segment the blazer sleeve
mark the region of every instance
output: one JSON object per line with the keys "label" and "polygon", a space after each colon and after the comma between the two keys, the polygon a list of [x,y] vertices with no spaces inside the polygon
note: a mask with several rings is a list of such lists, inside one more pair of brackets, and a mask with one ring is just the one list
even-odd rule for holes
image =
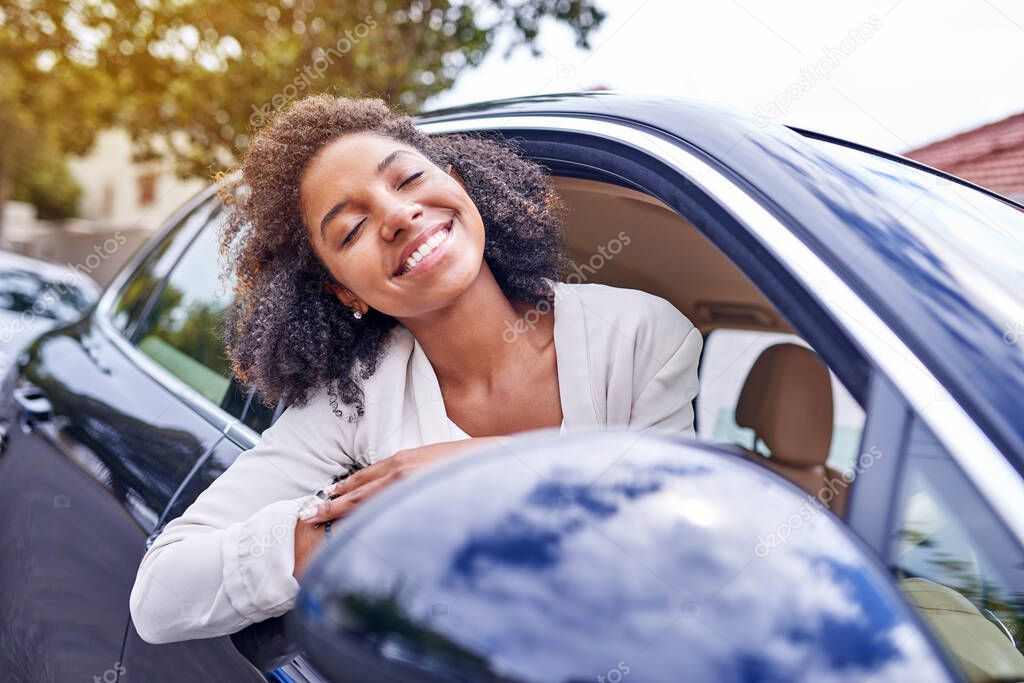
{"label": "blazer sleeve", "polygon": [[687,318],[672,306],[657,333],[657,347],[666,349],[660,353],[643,354],[644,371],[638,375],[647,378],[635,395],[632,406],[629,428],[635,430],[651,428],[668,430],[676,434],[695,436],[693,402],[699,391],[698,366],[703,344],[703,337]]}
{"label": "blazer sleeve", "polygon": [[334,414],[322,395],[303,406],[289,406],[255,446],[242,454],[204,491],[180,517],[168,523],[144,555],[130,597],[130,614],[142,640],[155,644],[232,634],[250,624],[283,614],[294,606],[299,584],[292,575],[294,568],[294,532],[301,506],[316,499],[314,493],[337,477],[354,470],[353,459],[345,451],[342,433],[353,426]]}

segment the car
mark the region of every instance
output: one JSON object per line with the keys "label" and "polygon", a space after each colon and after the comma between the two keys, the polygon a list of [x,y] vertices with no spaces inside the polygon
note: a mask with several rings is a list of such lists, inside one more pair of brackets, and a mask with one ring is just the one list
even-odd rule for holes
{"label": "car", "polygon": [[9,433],[0,459],[0,601],[5,607],[0,668],[18,680],[53,680],[85,676],[147,680],[652,680],[788,680],[924,680],[1024,679],[1024,515],[1024,208],[1007,198],[904,158],[698,102],[604,91],[500,100],[419,115],[415,124],[428,134],[473,133],[507,140],[545,167],[568,209],[565,234],[576,268],[565,280],[643,289],[674,303],[705,335],[694,438],[668,434],[530,434],[513,450],[453,461],[395,486],[348,518],[312,563],[293,611],[227,636],[153,646],[141,640],[132,625],[127,603],[142,554],[166,523],[181,514],[282,412],[233,379],[217,333],[233,284],[218,277],[216,239],[225,211],[212,186],[186,204],[112,282],[88,317],[45,334],[30,345],[0,386],[0,425]]}
{"label": "car", "polygon": [[99,298],[100,288],[90,276],[78,269],[33,258],[13,252],[0,250],[0,373],[4,373],[24,346],[36,336],[57,325],[70,323],[80,318]]}

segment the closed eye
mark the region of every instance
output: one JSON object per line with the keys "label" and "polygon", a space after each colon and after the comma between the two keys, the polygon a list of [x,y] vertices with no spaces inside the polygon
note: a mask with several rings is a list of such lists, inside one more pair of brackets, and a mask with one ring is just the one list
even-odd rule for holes
{"label": "closed eye", "polygon": [[351,242],[355,237],[358,231],[366,219],[364,218],[356,224],[356,225],[345,237],[341,243],[341,246],[344,246]]}
{"label": "closed eye", "polygon": [[402,189],[406,185],[420,178],[424,173],[422,171],[413,174],[404,180],[398,187],[398,189]]}

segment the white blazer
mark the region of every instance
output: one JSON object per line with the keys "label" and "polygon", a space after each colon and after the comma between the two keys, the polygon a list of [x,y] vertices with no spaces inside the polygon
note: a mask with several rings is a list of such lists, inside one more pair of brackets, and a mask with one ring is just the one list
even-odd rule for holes
{"label": "white blazer", "polygon": [[[180,517],[169,522],[143,557],[130,598],[130,612],[139,635],[149,643],[162,643],[226,635],[292,609],[299,586],[294,576],[294,531],[299,507],[337,475],[349,472],[355,463],[365,466],[407,448],[467,437],[447,418],[438,380],[422,348],[407,328],[397,325],[392,342],[374,375],[364,383],[365,417],[354,423],[334,415],[324,388],[303,407],[289,406],[254,447],[244,452]],[[591,283],[577,284],[550,282],[554,290],[554,338],[564,432],[621,427],[638,430],[652,428],[693,435],[693,402],[698,390],[697,366],[704,339],[688,319],[666,300],[646,292]]]}

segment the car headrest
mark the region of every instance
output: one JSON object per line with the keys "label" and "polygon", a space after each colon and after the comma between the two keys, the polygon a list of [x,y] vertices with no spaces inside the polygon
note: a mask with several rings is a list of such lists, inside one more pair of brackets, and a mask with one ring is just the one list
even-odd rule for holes
{"label": "car headrest", "polygon": [[765,349],[751,368],[741,392],[736,409],[736,421],[739,426],[750,428],[766,444],[776,462],[798,467],[824,465],[828,456],[833,431],[833,398],[829,371],[814,352],[805,347],[784,342]]}

